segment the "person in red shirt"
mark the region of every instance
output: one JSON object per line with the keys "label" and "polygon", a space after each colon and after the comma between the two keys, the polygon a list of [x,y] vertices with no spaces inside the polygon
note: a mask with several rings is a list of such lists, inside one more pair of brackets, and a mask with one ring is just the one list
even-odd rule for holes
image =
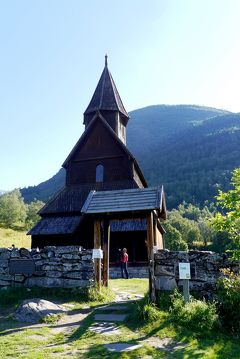
{"label": "person in red shirt", "polygon": [[124,272],[127,280],[129,277],[128,269],[127,268],[128,258],[127,249],[125,248],[123,248],[121,255],[121,260],[120,258],[121,266],[121,270],[122,278],[124,278]]}

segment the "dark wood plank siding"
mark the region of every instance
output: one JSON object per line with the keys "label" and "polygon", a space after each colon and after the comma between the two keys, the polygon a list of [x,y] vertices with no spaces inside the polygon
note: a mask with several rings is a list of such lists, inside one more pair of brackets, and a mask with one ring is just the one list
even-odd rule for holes
{"label": "dark wood plank siding", "polygon": [[70,162],[69,161],[66,177],[66,186],[77,185],[87,183],[94,183],[96,180],[96,167],[101,164],[104,168],[104,182],[111,182],[132,179],[132,163],[127,154],[111,135],[111,134],[100,122],[95,124],[94,128],[92,130],[91,134],[78,149]]}
{"label": "dark wood plank siding", "polygon": [[101,121],[96,121],[91,131],[91,136],[88,136],[75,153],[72,159],[74,161],[98,157],[104,157],[122,155],[125,151],[117,144],[110,131],[108,131]]}

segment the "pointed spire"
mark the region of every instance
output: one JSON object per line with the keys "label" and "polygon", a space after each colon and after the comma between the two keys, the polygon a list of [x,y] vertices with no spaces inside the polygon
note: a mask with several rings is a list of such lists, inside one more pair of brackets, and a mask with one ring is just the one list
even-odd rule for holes
{"label": "pointed spire", "polygon": [[84,115],[96,112],[97,110],[114,111],[118,111],[125,116],[129,118],[127,111],[125,109],[117,89],[111,74],[108,68],[108,57],[106,53],[105,58],[105,66],[92,98],[84,114]]}

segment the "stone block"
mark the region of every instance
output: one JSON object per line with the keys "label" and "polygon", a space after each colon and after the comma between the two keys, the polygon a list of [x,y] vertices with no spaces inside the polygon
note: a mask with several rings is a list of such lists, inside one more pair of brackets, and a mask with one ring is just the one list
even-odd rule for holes
{"label": "stone block", "polygon": [[80,271],[92,271],[93,269],[93,262],[83,262],[78,263],[73,263],[72,265],[72,269],[75,271],[79,270]]}
{"label": "stone block", "polygon": [[44,271],[40,269],[37,269],[36,267],[36,271],[32,274],[35,276],[41,276],[39,277],[44,276],[46,275],[46,271]]}
{"label": "stone block", "polygon": [[47,253],[47,257],[50,258],[55,257],[55,252],[54,251],[50,251]]}
{"label": "stone block", "polygon": [[31,253],[28,249],[24,248],[21,248],[19,251],[20,257],[29,258],[31,257]]}
{"label": "stone block", "polygon": [[13,258],[19,258],[20,256],[19,251],[17,249],[13,249],[10,254],[10,257]]}
{"label": "stone block", "polygon": [[46,276],[49,277],[53,277],[58,278],[62,276],[62,272],[58,271],[46,271]]}
{"label": "stone block", "polygon": [[32,259],[36,261],[39,260],[41,260],[41,255],[38,253],[34,254],[31,254]]}
{"label": "stone block", "polygon": [[41,266],[49,263],[47,262],[49,261],[43,259],[35,261],[35,265],[37,266]]}
{"label": "stone block", "polygon": [[62,266],[56,265],[43,265],[42,268],[42,270],[49,271],[62,271]]}
{"label": "stone block", "polygon": [[87,255],[82,255],[81,258],[83,260],[92,260],[92,255],[90,254],[85,254]]}
{"label": "stone block", "polygon": [[175,266],[168,266],[160,265],[156,265],[155,272],[155,274],[156,276],[163,275],[175,276],[174,267]]}
{"label": "stone block", "polygon": [[11,253],[8,249],[7,251],[4,251],[0,252],[0,260],[5,259],[10,259]]}
{"label": "stone block", "polygon": [[9,272],[8,268],[6,268],[0,267],[0,274],[9,274]]}
{"label": "stone block", "polygon": [[55,265],[61,262],[61,258],[56,257],[52,257],[49,259],[45,261],[48,261],[48,264],[53,265]]}
{"label": "stone block", "polygon": [[93,279],[92,281],[90,280],[85,280],[69,279],[63,279],[63,287],[66,288],[84,287],[87,287],[92,285],[93,283]]}
{"label": "stone block", "polygon": [[22,275],[15,275],[14,278],[14,282],[18,282],[22,283],[25,279],[26,278]]}
{"label": "stone block", "polygon": [[64,278],[81,279],[81,272],[77,271],[75,272],[66,272],[62,275],[64,275]]}
{"label": "stone block", "polygon": [[0,280],[6,281],[10,281],[14,279],[14,276],[9,274],[1,274],[0,276]]}
{"label": "stone block", "polygon": [[80,258],[78,254],[63,254],[62,257],[62,259],[72,259],[70,260],[74,259],[79,260]]}
{"label": "stone block", "polygon": [[0,286],[6,287],[4,286],[10,286],[11,284],[11,282],[7,281],[0,280]]}
{"label": "stone block", "polygon": [[177,288],[177,284],[175,278],[167,276],[163,276],[159,277],[155,277],[155,285],[157,290],[170,291],[172,291]]}
{"label": "stone block", "polygon": [[31,277],[26,279],[25,284],[26,287],[47,287],[49,288],[54,287],[61,287],[63,286],[63,282],[62,278],[41,277]]}
{"label": "stone block", "polygon": [[62,268],[64,272],[67,271],[71,271],[73,267],[73,264],[71,263],[63,263],[62,265],[63,267]]}
{"label": "stone block", "polygon": [[0,268],[5,268],[9,266],[9,261],[6,259],[0,259]]}
{"label": "stone block", "polygon": [[63,246],[61,247],[56,247],[55,252],[57,254],[67,254],[67,253],[71,254],[76,253],[76,254],[80,252],[81,251],[81,247],[79,246]]}
{"label": "stone block", "polygon": [[3,253],[7,252],[10,250],[8,248],[2,247],[4,248],[0,248],[0,254]]}

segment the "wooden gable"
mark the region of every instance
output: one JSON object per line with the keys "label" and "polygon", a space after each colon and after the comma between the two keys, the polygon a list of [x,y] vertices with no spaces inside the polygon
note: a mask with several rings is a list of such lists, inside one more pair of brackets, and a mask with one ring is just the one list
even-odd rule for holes
{"label": "wooden gable", "polygon": [[103,182],[111,182],[133,180],[134,158],[114,132],[102,116],[98,113],[92,121],[66,160],[63,165],[67,170],[66,185],[76,185],[96,182],[96,169],[98,165],[103,166],[104,170],[104,175]]}
{"label": "wooden gable", "polygon": [[103,121],[98,118],[94,123],[91,129],[91,133],[86,136],[83,141],[81,141],[72,158],[72,161],[76,161],[97,158],[101,158],[121,156],[126,156],[126,151],[124,151],[122,146],[120,146],[118,141],[116,141],[116,136],[113,136],[107,125]]}

